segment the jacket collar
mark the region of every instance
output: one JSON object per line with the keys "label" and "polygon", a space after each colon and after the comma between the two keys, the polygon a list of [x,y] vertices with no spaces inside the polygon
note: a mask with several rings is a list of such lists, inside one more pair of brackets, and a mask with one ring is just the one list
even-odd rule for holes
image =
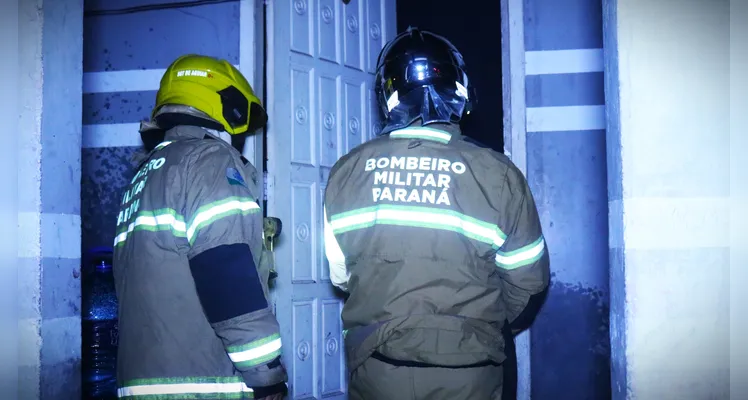
{"label": "jacket collar", "polygon": [[449,143],[453,139],[461,137],[461,130],[458,124],[447,124],[437,123],[421,126],[419,121],[404,128],[393,131],[388,134],[393,138],[410,139],[418,139],[437,142],[445,144]]}
{"label": "jacket collar", "polygon": [[162,148],[171,143],[172,142],[182,139],[206,139],[215,140],[237,152],[244,165],[248,164],[249,162],[241,153],[237,148],[212,135],[207,129],[201,127],[185,125],[180,125],[166,131],[163,142],[156,147],[158,149]]}
{"label": "jacket collar", "polygon": [[206,129],[201,127],[185,125],[180,125],[166,131],[165,136],[165,141],[173,141],[181,139],[196,139],[213,138]]}

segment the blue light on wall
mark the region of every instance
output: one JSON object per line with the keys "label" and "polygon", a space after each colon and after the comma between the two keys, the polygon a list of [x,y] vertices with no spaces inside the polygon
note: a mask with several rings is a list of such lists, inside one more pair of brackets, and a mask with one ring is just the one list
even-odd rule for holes
{"label": "blue light on wall", "polygon": [[525,88],[527,112],[527,176],[538,206],[551,255],[552,283],[546,303],[531,330],[531,350],[532,398],[537,400],[556,399],[601,400],[610,398],[609,302],[608,295],[608,225],[602,32],[602,9],[599,0],[560,0],[552,2],[526,1],[524,11],[526,66]]}

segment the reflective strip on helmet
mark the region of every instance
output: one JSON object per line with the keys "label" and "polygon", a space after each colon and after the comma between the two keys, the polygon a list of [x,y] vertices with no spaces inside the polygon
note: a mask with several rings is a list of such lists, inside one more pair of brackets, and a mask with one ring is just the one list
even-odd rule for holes
{"label": "reflective strip on helmet", "polygon": [[249,343],[244,345],[234,346],[227,348],[228,355],[237,368],[247,368],[266,363],[280,356],[282,347],[280,335],[276,333],[267,337]]}
{"label": "reflective strip on helmet", "polygon": [[532,243],[519,249],[507,252],[498,251],[495,257],[496,265],[503,269],[511,270],[534,263],[542,257],[545,251],[545,244],[544,237],[542,236]]}
{"label": "reflective strip on helmet", "polygon": [[140,379],[126,382],[125,386],[118,389],[118,398],[124,399],[143,400],[157,399],[164,400],[191,398],[234,399],[248,399],[253,398],[253,390],[247,386],[240,377],[228,377],[226,378],[175,378],[153,379]]}
{"label": "reflective strip on helmet", "polygon": [[491,245],[497,249],[502,246],[506,239],[506,236],[497,225],[482,221],[455,211],[416,206],[408,206],[386,205],[382,204],[333,215],[330,222],[335,234],[371,227],[377,225],[393,225],[448,230],[461,234],[469,238]]}
{"label": "reflective strip on helmet", "polygon": [[195,214],[186,231],[186,235],[189,242],[193,245],[197,235],[198,231],[203,228],[220,219],[233,215],[243,215],[250,214],[260,211],[259,205],[251,197],[230,197],[225,199],[202,206]]}
{"label": "reflective strip on helmet", "polygon": [[403,129],[395,130],[390,133],[390,137],[406,139],[419,139],[435,141],[444,144],[449,143],[452,137],[450,133],[440,130],[424,127],[409,127]]}
{"label": "reflective strip on helmet", "polygon": [[186,237],[186,225],[182,216],[178,214],[172,209],[161,209],[153,211],[143,211],[139,212],[136,218],[128,225],[126,229],[120,232],[115,236],[114,243],[115,247],[124,243],[133,231],[143,230],[153,232],[169,230],[176,236],[182,237]]}

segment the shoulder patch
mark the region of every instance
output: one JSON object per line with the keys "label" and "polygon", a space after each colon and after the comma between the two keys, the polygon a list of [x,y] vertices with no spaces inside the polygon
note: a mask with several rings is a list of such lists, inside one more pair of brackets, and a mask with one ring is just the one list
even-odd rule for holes
{"label": "shoulder patch", "polygon": [[226,169],[226,176],[228,181],[230,185],[235,185],[242,186],[247,188],[246,183],[238,170],[234,168],[230,167]]}

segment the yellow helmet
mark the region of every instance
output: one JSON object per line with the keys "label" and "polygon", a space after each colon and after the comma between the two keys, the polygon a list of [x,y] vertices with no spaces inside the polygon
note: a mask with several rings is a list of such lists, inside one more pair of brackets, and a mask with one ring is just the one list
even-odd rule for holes
{"label": "yellow helmet", "polygon": [[230,134],[237,135],[263,128],[267,121],[267,115],[259,99],[242,73],[227,61],[206,56],[191,54],[179,57],[169,66],[161,79],[155,105],[151,117],[161,128],[168,129],[168,125],[189,124],[198,125],[217,130],[224,130]]}

